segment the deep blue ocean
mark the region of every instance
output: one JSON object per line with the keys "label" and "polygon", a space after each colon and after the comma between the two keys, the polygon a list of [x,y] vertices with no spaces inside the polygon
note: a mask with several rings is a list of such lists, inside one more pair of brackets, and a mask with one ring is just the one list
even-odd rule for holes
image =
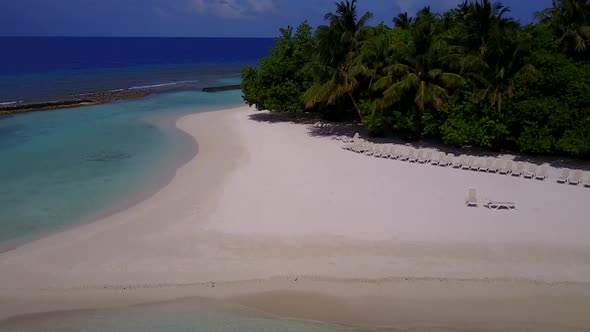
{"label": "deep blue ocean", "polygon": [[110,90],[156,87],[179,89],[185,87],[196,88],[217,84],[219,77],[239,77],[243,65],[256,65],[259,59],[268,54],[268,49],[274,45],[274,39],[264,38],[116,38],[98,37],[94,38],[82,37],[0,37],[0,103],[7,103],[23,101],[53,100],[68,95]]}

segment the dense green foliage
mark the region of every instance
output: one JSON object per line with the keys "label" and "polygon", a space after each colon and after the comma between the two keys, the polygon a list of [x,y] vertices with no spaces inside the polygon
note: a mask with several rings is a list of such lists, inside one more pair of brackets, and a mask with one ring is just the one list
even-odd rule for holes
{"label": "dense green foliage", "polygon": [[406,12],[392,18],[393,29],[382,23],[374,27],[367,25],[372,16],[369,12],[359,16],[356,8],[357,0],[347,0],[336,4],[335,12],[326,14],[327,25],[318,27],[314,33],[309,25],[302,23],[294,36],[291,28],[284,29],[269,57],[262,60],[260,68],[244,68],[242,86],[245,100],[251,105],[274,111],[314,111],[333,117],[356,116],[369,131],[376,135],[394,134],[410,139],[425,137],[438,138],[449,144],[460,146],[473,145],[497,149],[507,148],[533,153],[553,153],[590,157],[590,0],[554,0],[552,7],[536,14],[540,22],[524,26],[506,16],[510,9],[490,0],[467,0],[445,13],[433,13],[427,6],[412,17]]}

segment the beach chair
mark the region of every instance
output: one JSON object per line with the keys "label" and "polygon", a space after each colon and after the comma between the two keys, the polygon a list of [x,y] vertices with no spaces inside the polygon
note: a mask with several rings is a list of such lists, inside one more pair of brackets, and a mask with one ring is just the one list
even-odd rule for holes
{"label": "beach chair", "polygon": [[400,148],[401,151],[400,152],[399,150],[400,154],[399,160],[402,161],[408,161],[409,159],[409,153],[410,153],[409,149],[405,148]]}
{"label": "beach chair", "polygon": [[430,164],[435,166],[439,165],[441,161],[441,157],[442,153],[438,153],[430,162]]}
{"label": "beach chair", "polygon": [[482,166],[483,168],[484,160],[481,158],[474,158],[474,161],[470,168],[473,171],[479,171]]}
{"label": "beach chair", "polygon": [[410,149],[409,153],[408,154],[409,158],[408,159],[409,162],[413,163],[417,162],[418,158],[417,159],[416,152],[418,152],[414,149]]}
{"label": "beach chair", "polygon": [[400,155],[401,149],[394,145],[392,145],[390,149],[390,154],[389,158],[392,159],[399,159]]}
{"label": "beach chair", "polygon": [[586,172],[586,180],[584,182],[584,186],[585,188],[589,188],[590,186],[590,172]]}
{"label": "beach chair", "polygon": [[389,145],[383,145],[382,150],[381,158],[389,159],[389,157],[391,153],[391,146]]}
{"label": "beach chair", "polygon": [[375,150],[375,144],[371,143],[368,143],[365,147],[365,149],[364,154],[368,156],[372,156],[374,154]]}
{"label": "beach chair", "polygon": [[491,166],[488,170],[488,172],[493,173],[498,173],[505,163],[505,161],[501,159],[495,159],[493,166]]}
{"label": "beach chair", "polygon": [[376,151],[377,149],[377,155],[375,155],[375,157],[384,158],[385,154],[386,156],[385,147],[386,149],[385,145],[377,145]]}
{"label": "beach chair", "polygon": [[484,172],[488,172],[492,167],[494,163],[494,160],[490,158],[487,158],[482,165],[482,167],[480,167],[479,171]]}
{"label": "beach chair", "polygon": [[453,168],[461,168],[464,166],[462,165],[466,163],[467,156],[465,155],[460,155],[456,161],[455,159],[452,165]]}
{"label": "beach chair", "polygon": [[568,183],[571,185],[578,185],[581,183],[583,175],[583,172],[580,170],[576,170],[573,175],[569,180]]}
{"label": "beach chair", "polygon": [[424,159],[425,151],[421,149],[420,148],[417,152],[416,158],[416,162],[422,163]]}
{"label": "beach chair", "polygon": [[382,153],[382,146],[377,144],[375,144],[373,148],[373,156],[379,158],[381,157]]}
{"label": "beach chair", "polygon": [[420,159],[420,156],[418,162],[422,164],[426,164],[430,162],[432,159],[432,151],[426,151]]}
{"label": "beach chair", "polygon": [[567,183],[570,176],[570,170],[568,169],[563,169],[562,172],[562,174],[558,177],[557,182],[563,184]]}
{"label": "beach chair", "polygon": [[344,150],[353,151],[356,147],[360,145],[360,143],[358,142],[354,142],[352,143],[344,144],[342,147]]}
{"label": "beach chair", "polygon": [[390,153],[390,145],[383,145],[381,151],[381,158],[389,159]]}
{"label": "beach chair", "polygon": [[473,156],[469,156],[468,158],[467,156],[466,162],[462,165],[462,169],[465,170],[470,170],[474,166],[475,158]]}
{"label": "beach chair", "polygon": [[447,167],[453,165],[453,164],[455,160],[455,156],[452,154],[448,154],[446,157],[446,161],[438,165],[442,167]]}
{"label": "beach chair", "polygon": [[515,203],[511,202],[504,202],[488,201],[484,206],[492,210],[506,209],[511,210],[515,210],[517,207]]}
{"label": "beach chair", "polygon": [[512,171],[512,176],[517,177],[523,176],[522,175],[525,169],[525,165],[523,162],[519,162],[516,164],[516,168]]}
{"label": "beach chair", "polygon": [[524,178],[528,179],[532,179],[535,178],[537,172],[538,166],[534,164],[530,164],[528,168],[524,173]]}
{"label": "beach chair", "polygon": [[504,162],[502,167],[500,169],[499,173],[502,175],[509,175],[512,173],[513,165],[513,161],[509,160],[508,160]]}
{"label": "beach chair", "polygon": [[471,188],[471,189],[468,190],[468,193],[466,201],[466,205],[469,207],[476,207],[478,206],[478,202],[477,198],[476,189]]}
{"label": "beach chair", "polygon": [[435,166],[438,166],[445,162],[446,158],[446,154],[441,152],[436,156],[438,157],[433,158],[430,163]]}
{"label": "beach chair", "polygon": [[544,181],[547,177],[548,169],[547,165],[542,165],[539,169],[539,170],[536,174],[535,178],[538,180],[540,180]]}

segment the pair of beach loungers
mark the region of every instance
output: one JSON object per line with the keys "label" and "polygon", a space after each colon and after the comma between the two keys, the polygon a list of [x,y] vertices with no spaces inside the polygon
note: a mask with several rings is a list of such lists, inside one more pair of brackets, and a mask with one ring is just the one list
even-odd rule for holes
{"label": "pair of beach loungers", "polygon": [[586,172],[586,174],[580,170],[576,170],[572,172],[568,169],[563,169],[562,174],[558,177],[557,182],[563,184],[568,184],[577,186],[581,184],[586,188],[590,188],[590,172]]}
{"label": "pair of beach loungers", "polygon": [[[504,209],[509,210],[513,210],[517,209],[516,203],[511,202],[502,202],[489,200],[483,205],[492,210],[499,210]],[[479,203],[477,197],[477,193],[476,189],[469,189],[466,201],[466,205],[469,207],[478,207]]]}

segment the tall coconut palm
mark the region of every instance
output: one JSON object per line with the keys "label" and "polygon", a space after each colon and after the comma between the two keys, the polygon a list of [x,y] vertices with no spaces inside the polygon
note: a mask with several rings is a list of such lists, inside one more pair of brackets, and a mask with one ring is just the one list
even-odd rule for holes
{"label": "tall coconut palm", "polygon": [[329,21],[329,26],[320,26],[316,32],[317,50],[314,59],[309,63],[315,75],[314,84],[303,96],[307,109],[323,103],[332,105],[342,102],[342,98],[346,96],[362,120],[362,114],[357,104],[355,94],[359,84],[357,76],[366,71],[365,67],[359,64],[356,60],[361,47],[369,32],[367,25],[368,20],[373,16],[368,12],[358,18],[356,0],[347,0],[336,3],[336,12],[325,14],[325,19]]}
{"label": "tall coconut palm", "polygon": [[410,28],[414,22],[414,18],[410,16],[409,16],[407,12],[405,12],[397,15],[393,20],[395,27],[406,30]]}
{"label": "tall coconut palm", "polygon": [[462,39],[461,43],[470,50],[478,52],[484,52],[490,46],[489,42],[496,30],[506,30],[506,34],[518,27],[518,23],[503,16],[511,10],[500,2],[493,2],[489,0],[478,0],[470,2],[466,1],[459,5],[458,16],[460,23],[460,31],[462,34]]}
{"label": "tall coconut palm", "polygon": [[441,62],[447,58],[444,46],[437,38],[435,33],[436,29],[435,24],[430,22],[424,22],[412,28],[412,43],[408,45],[403,43],[396,42],[393,46],[397,53],[396,61],[386,69],[387,75],[375,82],[373,86],[374,90],[383,91],[380,108],[387,108],[395,104],[411,100],[419,113],[417,118],[420,119],[425,109],[430,108],[438,110],[449,96],[449,91],[460,86],[464,79],[458,74],[445,71]]}
{"label": "tall coconut palm", "polygon": [[349,52],[357,50],[360,46],[360,42],[364,40],[368,34],[367,23],[372,17],[372,13],[367,12],[359,18],[357,10],[357,0],[348,0],[335,3],[336,7],[336,11],[325,14],[325,19],[329,21],[329,25],[320,26],[316,33],[319,43],[318,47],[321,52],[326,52],[321,60],[334,63],[344,61]]}
{"label": "tall coconut palm", "polygon": [[322,80],[316,80],[307,92],[303,96],[306,108],[312,108],[319,104],[335,105],[344,97],[348,98],[361,120],[363,116],[355,97],[355,92],[359,85],[358,75],[367,73],[367,69],[361,64],[359,64],[351,53],[346,61],[342,62],[336,66],[314,64],[313,69],[317,75],[322,77]]}
{"label": "tall coconut palm", "polygon": [[521,78],[527,81],[532,81],[535,77],[535,69],[531,64],[527,62],[527,56],[530,50],[530,41],[525,39],[512,37],[499,30],[493,36],[495,48],[490,51],[491,55],[481,54],[479,65],[469,74],[474,80],[478,84],[477,97],[480,101],[487,99],[493,106],[497,106],[499,112],[502,111],[503,100],[507,97],[512,97],[514,83],[517,78]]}
{"label": "tall coconut palm", "polygon": [[578,54],[587,52],[590,48],[590,0],[552,0],[552,7],[545,10],[537,14],[541,21],[554,30],[558,37],[560,42],[567,51]]}

